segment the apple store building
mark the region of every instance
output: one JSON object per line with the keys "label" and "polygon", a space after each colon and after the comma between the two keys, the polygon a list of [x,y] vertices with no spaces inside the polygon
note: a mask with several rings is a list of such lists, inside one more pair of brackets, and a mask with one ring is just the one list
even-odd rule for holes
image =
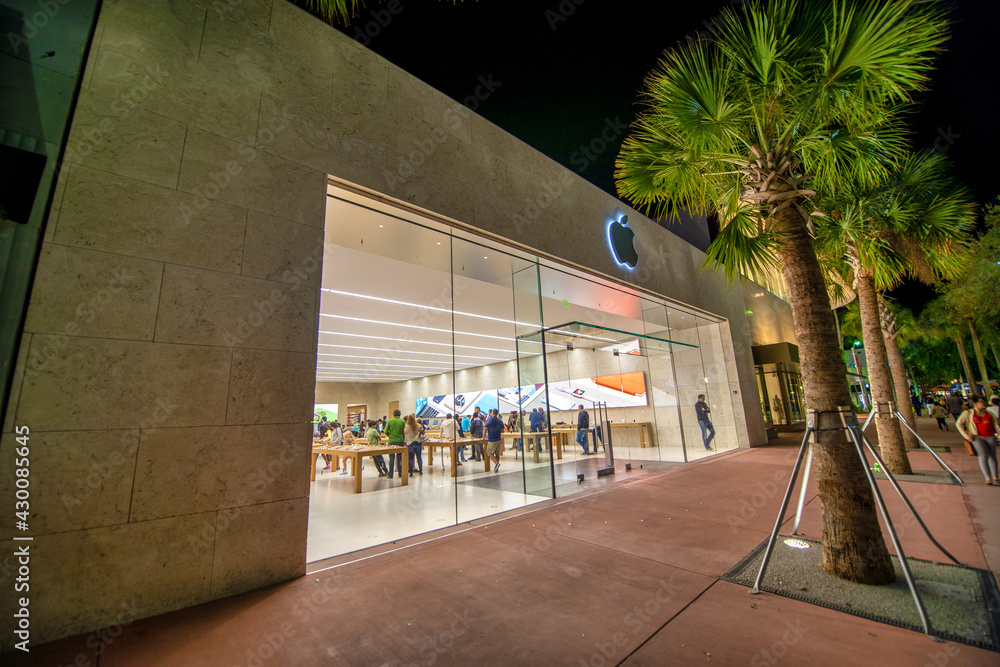
{"label": "apple store building", "polygon": [[[357,429],[356,459],[341,446],[316,443],[313,460],[308,558],[311,562],[593,488],[616,475],[692,461],[749,444],[734,348],[726,319],[689,303],[679,302],[471,226],[331,179],[328,185],[317,350],[315,422],[325,418],[343,429]],[[646,232],[685,243],[610,198],[607,209],[598,213],[593,236],[586,242],[568,221],[564,241],[608,258],[623,277],[658,259],[653,248],[637,243],[632,226],[639,220]],[[403,419],[412,414],[423,430],[421,460],[408,458],[406,486],[398,472],[390,479],[363,447],[368,421],[391,417],[398,408]],[[477,412],[485,419],[494,409],[505,426],[499,459],[484,458]],[[699,395],[706,395],[714,435],[699,424],[694,407]]]}
{"label": "apple store building", "polygon": [[[61,14],[71,29],[58,76],[28,51],[52,48],[39,39],[7,58],[25,98],[0,110],[5,166],[24,183],[3,196],[15,239],[4,259],[4,301],[24,316],[0,321],[0,351],[6,360],[4,447],[16,427],[29,427],[33,446],[33,551],[49,568],[40,572],[31,614],[41,642],[112,624],[120,600],[139,600],[144,617],[280,582],[364,553],[504,515],[768,441],[754,348],[795,343],[788,303],[764,287],[703,270],[705,244],[634,209],[423,82],[287,1],[226,4],[224,13],[199,0],[152,3],[124,0]],[[12,474],[2,492],[13,498]]]}

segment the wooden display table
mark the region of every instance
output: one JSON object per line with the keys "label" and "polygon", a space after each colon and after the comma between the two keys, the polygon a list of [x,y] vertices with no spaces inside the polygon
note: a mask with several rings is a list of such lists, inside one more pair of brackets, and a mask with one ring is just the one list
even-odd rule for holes
{"label": "wooden display table", "polygon": [[[501,435],[504,441],[504,447],[506,452],[506,444],[508,440],[512,441],[519,438],[525,441],[525,445],[529,442],[534,442],[535,446],[533,448],[535,464],[540,462],[539,447],[539,443],[549,439],[547,431],[531,433],[526,431],[523,435],[519,432],[505,432]],[[568,446],[568,437],[566,432],[552,430],[552,436],[553,444],[555,448],[557,459],[563,459],[563,448]]]}
{"label": "wooden display table", "polygon": [[[647,445],[646,435],[648,431],[648,446],[654,447],[653,431],[651,422],[611,422],[611,428],[614,430],[626,430],[629,428],[638,427],[640,436],[640,447],[644,449]],[[552,428],[553,434],[560,433],[568,438],[571,433],[575,439],[577,428],[567,425]],[[596,448],[598,443],[594,439],[595,426],[591,426],[589,430],[591,439]]]}
{"label": "wooden display table", "polygon": [[648,429],[649,439],[649,447],[655,447],[651,422],[611,422],[611,428],[614,429],[626,430],[630,427],[638,427],[640,436],[640,447],[645,449],[647,441],[645,435]]}
{"label": "wooden display table", "polygon": [[427,438],[422,441],[423,446],[427,448],[428,452],[428,465],[433,465],[434,448],[437,447],[441,449],[441,456],[444,457],[444,450],[448,449],[450,453],[451,467],[451,473],[453,477],[457,477],[457,449],[461,447],[475,445],[485,445],[486,439],[466,438],[460,438],[453,440],[447,440],[436,438]]}
{"label": "wooden display table", "polygon": [[374,447],[365,445],[360,449],[355,449],[348,447],[318,443],[314,443],[312,449],[310,481],[315,481],[316,469],[316,454],[327,454],[352,460],[352,473],[354,477],[354,493],[361,493],[361,459],[365,457],[372,457],[380,455],[389,455],[402,454],[401,468],[402,472],[402,485],[408,485],[409,470],[408,451],[407,446],[395,447],[385,445]]}

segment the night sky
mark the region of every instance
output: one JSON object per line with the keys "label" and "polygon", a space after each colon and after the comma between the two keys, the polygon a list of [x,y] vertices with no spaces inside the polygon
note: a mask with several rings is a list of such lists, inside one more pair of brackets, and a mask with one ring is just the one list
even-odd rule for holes
{"label": "night sky", "polygon": [[[613,177],[614,161],[628,127],[639,112],[638,91],[660,55],[686,36],[706,29],[718,9],[728,3],[719,1],[625,0],[466,0],[457,4],[439,0],[396,0],[390,3],[371,3],[344,31],[395,64],[460,102],[468,100],[483,78],[496,89],[484,100],[469,100],[475,111],[611,194],[616,194]],[[995,122],[1000,102],[1000,3],[995,0],[958,0],[951,4],[952,36],[933,76],[932,89],[920,95],[911,123],[913,147],[945,150],[955,163],[956,173],[981,204],[996,199],[1000,190],[994,167],[1000,144]],[[930,294],[929,290],[903,290],[896,295],[905,305],[919,306]],[[584,150],[588,145],[599,148],[604,143],[603,151]]]}

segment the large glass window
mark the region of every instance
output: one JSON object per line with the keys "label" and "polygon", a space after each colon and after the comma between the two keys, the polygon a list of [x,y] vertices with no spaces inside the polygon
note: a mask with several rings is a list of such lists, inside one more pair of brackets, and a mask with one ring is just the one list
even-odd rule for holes
{"label": "large glass window", "polygon": [[[311,487],[308,559],[314,561],[507,511],[603,483],[602,477],[631,463],[672,463],[705,455],[694,411],[695,396],[708,393],[717,435],[711,451],[735,446],[735,428],[719,322],[452,226],[428,214],[331,185],[328,199],[318,347],[316,411],[346,430],[358,428],[356,442],[314,443],[316,471]],[[364,449],[367,420],[392,419],[397,408],[404,419],[412,414],[424,429],[422,444],[393,449],[394,426],[383,427],[375,449]],[[580,404],[589,414],[585,454],[577,427]],[[497,437],[484,423],[493,411],[507,428]]]}

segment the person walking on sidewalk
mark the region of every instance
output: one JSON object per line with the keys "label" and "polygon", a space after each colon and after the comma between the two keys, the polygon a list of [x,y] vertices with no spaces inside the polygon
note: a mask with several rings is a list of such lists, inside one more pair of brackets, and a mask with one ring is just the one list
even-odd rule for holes
{"label": "person walking on sidewalk", "polygon": [[987,410],[986,400],[981,397],[975,397],[972,409],[968,409],[962,413],[957,422],[957,429],[961,434],[972,446],[977,454],[980,466],[986,480],[986,484],[1000,486],[998,475],[997,450],[997,436],[1000,432],[1000,424],[995,416]]}
{"label": "person walking on sidewalk", "polygon": [[956,423],[959,417],[965,408],[965,403],[957,391],[953,391],[950,395],[946,396],[945,401],[945,408],[952,416]]}
{"label": "person walking on sidewalk", "polygon": [[703,439],[703,443],[706,450],[711,451],[710,441],[715,437],[715,429],[709,417],[710,409],[706,401],[706,396],[699,393],[695,407],[698,423],[701,429]]}
{"label": "person walking on sidewalk", "polygon": [[590,455],[588,444],[589,420],[589,414],[584,408],[584,404],[579,404],[578,409],[578,419],[576,439],[577,443],[582,447],[584,455]]}
{"label": "person walking on sidewalk", "polygon": [[946,419],[948,413],[942,405],[934,403],[930,408],[929,416],[934,417],[937,421],[939,431],[950,431]]}

